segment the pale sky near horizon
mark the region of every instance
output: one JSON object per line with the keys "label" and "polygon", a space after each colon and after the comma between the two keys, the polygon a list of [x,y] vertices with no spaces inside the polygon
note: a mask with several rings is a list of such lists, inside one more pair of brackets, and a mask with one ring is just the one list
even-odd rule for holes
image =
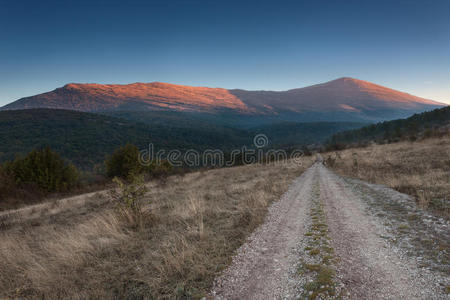
{"label": "pale sky near horizon", "polygon": [[0,106],[24,97],[52,90],[69,82],[122,83],[162,81],[176,84],[257,90],[284,90],[302,87],[344,77],[354,77],[422,97],[450,104],[450,1],[439,0],[433,1],[404,0],[392,1],[183,1],[97,1],[14,1],[0,0]]}

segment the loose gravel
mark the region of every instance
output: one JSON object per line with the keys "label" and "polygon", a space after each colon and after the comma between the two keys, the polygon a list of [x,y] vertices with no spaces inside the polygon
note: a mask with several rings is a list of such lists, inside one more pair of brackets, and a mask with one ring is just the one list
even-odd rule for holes
{"label": "loose gravel", "polygon": [[253,233],[246,244],[239,248],[231,266],[216,280],[212,295],[217,299],[294,299],[298,281],[295,277],[296,267],[299,262],[296,248],[305,233],[307,216],[309,209],[313,174],[315,168],[310,168],[297,179],[293,183],[288,191],[281,200],[273,204],[269,209],[266,222]]}
{"label": "loose gravel", "polygon": [[[446,291],[448,284],[448,274],[423,266],[417,258],[398,244],[390,242],[394,233],[388,225],[385,218],[379,218],[380,210],[372,209],[386,206],[369,205],[362,189],[328,170],[319,161],[294,181],[289,190],[281,199],[270,207],[266,220],[250,237],[247,243],[239,248],[231,264],[216,281],[209,298],[222,299],[297,299],[301,298],[326,299],[450,299]],[[310,249],[311,235],[310,231],[317,222],[318,211],[321,222],[325,222],[326,243],[321,246],[333,248],[332,279],[338,293],[313,293],[306,288],[312,281],[311,272],[304,272],[304,266],[315,267],[317,263],[305,249]],[[375,202],[394,196],[398,198],[398,192],[383,188],[383,199],[378,200],[375,194],[370,195],[370,201]],[[445,226],[441,224],[436,230],[440,233]],[[438,237],[444,239],[448,237],[445,232]],[[446,265],[438,270],[448,270],[448,261]],[[439,244],[448,245],[447,239]],[[445,264],[444,260],[439,260],[440,265]],[[416,216],[422,217],[415,209]]]}

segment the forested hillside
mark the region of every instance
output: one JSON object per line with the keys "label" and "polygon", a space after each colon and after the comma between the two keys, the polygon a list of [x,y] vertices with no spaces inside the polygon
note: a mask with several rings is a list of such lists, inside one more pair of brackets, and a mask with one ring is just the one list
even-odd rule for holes
{"label": "forested hillside", "polygon": [[346,122],[313,122],[307,123],[287,122],[278,123],[269,125],[254,127],[249,130],[254,134],[266,134],[272,145],[276,145],[278,147],[296,147],[313,144],[317,145],[322,143],[333,134],[341,131],[360,128],[368,123]]}
{"label": "forested hillside", "polygon": [[329,141],[329,145],[338,147],[343,145],[355,143],[362,143],[370,141],[383,141],[387,142],[408,139],[415,139],[421,136],[426,136],[438,135],[447,130],[444,128],[450,124],[450,106],[414,115],[409,118],[382,122],[363,127],[359,129],[341,132],[334,134]]}
{"label": "forested hillside", "polygon": [[201,151],[207,149],[220,149],[226,152],[246,146],[252,146],[253,138],[256,134],[267,134],[269,141],[268,148],[302,146],[323,141],[336,131],[360,127],[362,123],[332,123],[328,122],[306,123],[285,122],[249,128],[233,127],[225,122],[202,119],[198,119],[189,114],[166,112],[115,112],[113,116],[65,110],[47,109],[29,109],[31,110],[0,111],[0,135],[2,139],[0,146],[0,162],[13,159],[18,155],[24,155],[34,149],[49,147],[82,169],[92,169],[96,164],[103,163],[106,156],[112,153],[115,149],[128,143],[134,144],[140,149],[148,148],[149,142],[153,144],[155,150],[162,149],[168,151],[176,149],[183,151],[190,149],[195,149]]}
{"label": "forested hillside", "polygon": [[55,151],[81,168],[90,169],[96,164],[104,161],[106,155],[110,154],[117,148],[128,143],[134,144],[141,148],[147,147],[149,143],[153,143],[156,149],[204,149],[209,147],[226,149],[246,143],[247,136],[242,132],[237,130],[221,130],[217,128],[211,129],[207,127],[193,128],[176,128],[163,125],[150,125],[134,122],[124,119],[89,113],[64,110],[44,109],[31,109],[33,110],[0,111],[0,161],[11,160],[17,155],[23,155],[34,149],[48,146]]}

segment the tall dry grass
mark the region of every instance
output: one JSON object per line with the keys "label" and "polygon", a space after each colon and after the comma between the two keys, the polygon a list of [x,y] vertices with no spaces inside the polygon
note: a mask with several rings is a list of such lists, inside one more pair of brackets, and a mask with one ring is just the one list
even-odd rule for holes
{"label": "tall dry grass", "polygon": [[414,197],[418,205],[448,218],[450,214],[450,138],[448,135],[441,138],[428,139],[412,142],[403,142],[381,145],[374,145],[364,148],[349,149],[332,153],[325,153],[324,157],[329,166],[337,172],[345,176],[362,179],[371,182],[385,185]]}
{"label": "tall dry grass", "polygon": [[65,298],[154,298],[158,299],[189,298],[202,298],[211,287],[214,277],[229,264],[233,253],[263,220],[268,206],[285,192],[293,179],[301,174],[312,162],[312,158],[305,158],[302,166],[293,163],[270,165],[255,165],[205,171],[170,177],[165,183],[149,183],[149,193],[145,196],[146,212],[150,211],[151,219],[137,230],[125,225],[116,212],[105,194],[93,194],[65,200],[60,203],[46,204],[3,214],[0,235],[0,297],[44,298],[48,299]]}

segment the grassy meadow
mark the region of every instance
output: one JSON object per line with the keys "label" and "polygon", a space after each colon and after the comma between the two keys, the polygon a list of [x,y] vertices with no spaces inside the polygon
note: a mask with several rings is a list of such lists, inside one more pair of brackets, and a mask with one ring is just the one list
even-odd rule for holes
{"label": "grassy meadow", "polygon": [[203,171],[173,176],[163,181],[154,181],[147,184],[149,191],[143,199],[144,216],[138,227],[131,226],[118,213],[107,192],[92,193],[67,199],[39,204],[12,211],[0,212],[0,297],[57,299],[64,298],[150,298],[167,299],[190,297],[197,299],[203,297],[211,287],[215,276],[229,264],[233,253],[263,220],[268,206],[286,192],[291,182],[313,163],[313,157],[304,157],[301,165],[292,162],[267,165],[252,165]]}
{"label": "grassy meadow", "polygon": [[362,148],[352,148],[340,151],[323,154],[327,166],[342,175],[388,186],[394,189],[412,196],[420,207],[446,217],[450,217],[450,134],[437,138],[432,138],[413,141],[406,141],[384,145],[375,144]]}

